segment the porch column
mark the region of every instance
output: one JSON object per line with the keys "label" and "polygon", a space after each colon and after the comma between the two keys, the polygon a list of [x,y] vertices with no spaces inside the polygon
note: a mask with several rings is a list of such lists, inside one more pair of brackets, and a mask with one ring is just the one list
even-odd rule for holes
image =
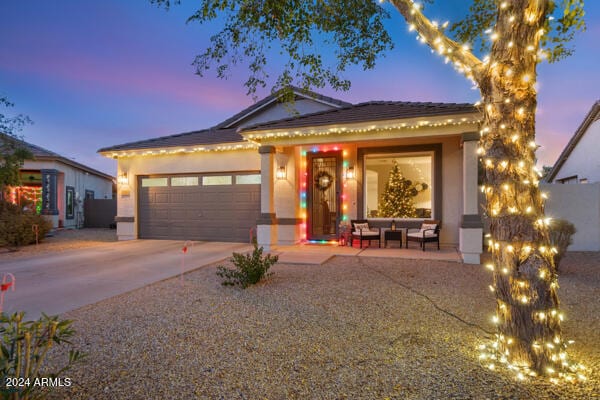
{"label": "porch column", "polygon": [[459,234],[459,248],[464,262],[470,264],[480,264],[480,256],[483,250],[483,225],[479,214],[478,193],[478,159],[476,150],[479,138],[479,134],[475,132],[470,133],[466,133],[462,135],[463,149],[463,212]]}
{"label": "porch column", "polygon": [[41,214],[46,216],[52,221],[53,229],[59,226],[58,192],[58,177],[59,171],[55,169],[41,169],[42,183],[42,205]]}
{"label": "porch column", "polygon": [[261,214],[257,222],[257,241],[259,246],[263,246],[268,251],[272,245],[276,243],[277,237],[277,222],[274,203],[274,174],[275,146],[262,146],[258,149],[261,156],[261,198],[260,200]]}

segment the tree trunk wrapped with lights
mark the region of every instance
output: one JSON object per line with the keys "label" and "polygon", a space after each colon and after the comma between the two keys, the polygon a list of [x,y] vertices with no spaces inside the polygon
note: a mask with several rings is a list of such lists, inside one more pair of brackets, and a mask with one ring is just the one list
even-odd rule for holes
{"label": "tree trunk wrapped with lights", "polygon": [[556,249],[550,246],[548,228],[550,220],[544,216],[544,195],[538,188],[539,175],[535,167],[536,68],[540,55],[539,49],[551,2],[539,0],[514,0],[510,2],[498,2],[498,10],[494,28],[489,32],[492,45],[490,56],[480,61],[465,47],[449,39],[437,25],[427,20],[416,4],[409,0],[393,0],[392,2],[419,35],[419,39],[454,63],[455,67],[475,82],[481,91],[482,99],[480,104],[483,114],[479,154],[484,165],[486,183],[482,188],[486,198],[486,210],[490,223],[490,237],[488,242],[492,255],[493,262],[485,266],[493,272],[493,285],[489,286],[496,296],[496,315],[492,318],[498,329],[495,343],[485,347],[482,356],[492,370],[499,363],[505,363],[523,379],[526,375],[546,374],[553,380],[561,377],[573,380],[578,367],[568,362],[560,326],[563,316],[559,309],[557,274],[553,259]]}
{"label": "tree trunk wrapped with lights", "polygon": [[[490,58],[479,84],[483,99],[484,124],[482,132],[480,153],[484,156],[486,185],[482,188],[486,197],[491,236],[489,243],[494,262],[490,267],[493,271],[497,307],[498,341],[499,349],[514,364],[550,374],[561,370],[565,355],[560,323],[562,316],[558,310],[557,279],[552,252],[557,250],[550,247],[546,219],[544,215],[542,195],[538,187],[539,176],[535,168],[535,119],[536,101],[535,80],[539,43],[549,2],[522,2],[514,5],[518,10],[507,7],[499,12],[496,28],[497,32]],[[516,29],[514,21],[518,16],[513,14],[516,10],[525,21]]]}

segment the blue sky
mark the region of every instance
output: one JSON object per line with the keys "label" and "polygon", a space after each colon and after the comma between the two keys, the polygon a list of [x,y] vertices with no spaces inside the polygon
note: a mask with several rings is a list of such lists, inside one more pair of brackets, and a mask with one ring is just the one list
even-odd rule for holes
{"label": "blue sky", "polygon": [[[116,172],[116,161],[99,156],[96,152],[100,147],[210,127],[254,102],[242,85],[246,77],[246,69],[240,68],[227,80],[220,80],[209,72],[203,79],[194,74],[193,57],[204,49],[216,27],[185,23],[196,2],[186,1],[167,12],[143,0],[118,1],[64,0],[3,0],[0,4],[0,49],[0,95],[8,96],[17,106],[6,112],[27,114],[35,123],[21,131],[26,140],[111,174]],[[471,89],[471,84],[415,40],[398,14],[391,9],[392,18],[388,24],[396,45],[370,72],[355,67],[344,74],[353,82],[350,92],[337,92],[327,89],[318,92],[352,102],[379,100],[473,102],[479,99],[479,93]],[[588,1],[586,5],[587,31],[576,36],[575,55],[556,64],[540,66],[537,141],[543,147],[537,152],[541,165],[551,165],[595,101],[600,99],[600,75],[597,71],[600,63],[600,1]],[[439,4],[428,8],[425,13],[433,19],[455,21],[467,2],[437,0]],[[282,60],[273,60],[269,68],[274,76]],[[259,98],[269,94],[268,88],[258,93]]]}

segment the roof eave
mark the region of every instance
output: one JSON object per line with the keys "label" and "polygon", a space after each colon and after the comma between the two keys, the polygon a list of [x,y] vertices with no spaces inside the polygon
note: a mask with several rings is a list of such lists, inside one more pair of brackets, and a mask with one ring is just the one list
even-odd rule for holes
{"label": "roof eave", "polygon": [[54,156],[46,155],[44,156],[40,155],[33,158],[25,161],[53,161],[62,163],[81,170],[88,173],[110,180],[114,180],[115,177],[94,169],[86,166],[82,164],[62,156]]}
{"label": "roof eave", "polygon": [[[216,126],[223,128],[230,128],[239,122],[245,119],[275,102],[278,101],[282,94],[276,94],[271,96],[272,97],[262,104],[256,107],[252,107],[252,106],[247,109],[248,111],[231,121],[227,120]],[[323,98],[316,95],[311,95],[311,92],[306,93],[301,90],[296,88],[292,88],[292,92],[296,95],[333,107],[337,109],[347,106],[351,105],[351,103],[345,103],[340,104],[328,101]]]}
{"label": "roof eave", "polygon": [[146,148],[120,149],[102,149],[98,150],[98,153],[108,158],[114,158],[157,155],[169,155],[186,153],[187,154],[192,153],[218,151],[234,151],[258,148],[258,145],[252,141],[238,141],[204,144],[197,144],[185,146],[165,146]]}
{"label": "roof eave", "polygon": [[246,130],[242,129],[238,132],[247,140],[259,141],[263,138],[268,137],[299,136],[310,136],[334,132],[338,133],[364,131],[373,131],[396,128],[399,129],[409,129],[413,127],[424,126],[438,126],[446,124],[456,124],[480,122],[481,118],[480,112],[474,112],[403,118],[392,119],[376,121],[365,121],[346,124],[342,123],[302,127],[295,128],[293,127],[274,129],[267,129],[269,128]]}
{"label": "roof eave", "polygon": [[563,150],[545,180],[546,182],[550,183],[554,180],[571,153],[583,136],[589,127],[597,118],[600,113],[600,99],[594,103],[594,104]]}

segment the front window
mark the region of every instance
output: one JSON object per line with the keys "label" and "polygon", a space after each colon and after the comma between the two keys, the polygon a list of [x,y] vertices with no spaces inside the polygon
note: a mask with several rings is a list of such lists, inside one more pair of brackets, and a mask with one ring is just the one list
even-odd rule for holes
{"label": "front window", "polygon": [[397,153],[393,154],[367,154],[364,159],[365,211],[367,218],[431,218],[433,199],[432,181],[433,161],[433,153]]}

